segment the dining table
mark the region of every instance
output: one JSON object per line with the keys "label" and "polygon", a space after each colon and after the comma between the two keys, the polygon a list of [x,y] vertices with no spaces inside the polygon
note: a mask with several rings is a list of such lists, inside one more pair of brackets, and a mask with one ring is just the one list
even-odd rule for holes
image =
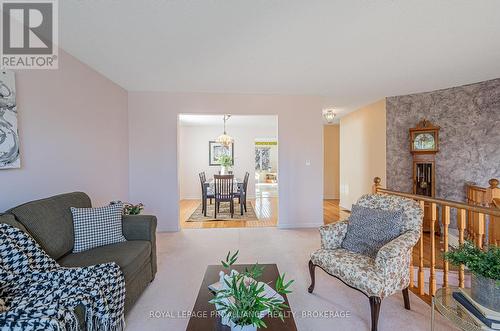
{"label": "dining table", "polygon": [[[206,203],[208,192],[209,191],[214,192],[211,194],[215,194],[215,191],[214,180],[212,177],[211,179],[206,181],[203,186],[203,197],[202,201],[204,213],[204,216],[207,216],[207,212]],[[233,191],[234,193],[238,192],[242,192],[241,191],[244,186],[244,182],[243,179],[234,177],[234,184]]]}

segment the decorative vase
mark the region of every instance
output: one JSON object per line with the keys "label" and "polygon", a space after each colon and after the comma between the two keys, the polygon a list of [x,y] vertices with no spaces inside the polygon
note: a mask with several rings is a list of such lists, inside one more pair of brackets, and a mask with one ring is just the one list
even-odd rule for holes
{"label": "decorative vase", "polygon": [[228,172],[228,167],[222,166],[221,165],[220,174],[221,175],[226,175]]}
{"label": "decorative vase", "polygon": [[497,281],[493,279],[487,278],[480,275],[472,274],[471,281],[471,298],[483,306],[487,308],[495,311],[500,312],[500,285],[497,285]]}
{"label": "decorative vase", "polygon": [[253,325],[249,325],[243,326],[237,325],[233,323],[232,323],[231,327],[231,331],[256,331],[257,329],[257,327]]}

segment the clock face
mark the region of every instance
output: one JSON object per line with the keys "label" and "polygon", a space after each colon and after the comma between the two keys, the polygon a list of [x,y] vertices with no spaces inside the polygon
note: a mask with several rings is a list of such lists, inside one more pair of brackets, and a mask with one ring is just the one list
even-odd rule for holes
{"label": "clock face", "polygon": [[424,133],[419,133],[415,134],[415,137],[413,142],[413,146],[414,150],[432,150],[436,149],[436,146],[435,137],[432,133],[426,132]]}

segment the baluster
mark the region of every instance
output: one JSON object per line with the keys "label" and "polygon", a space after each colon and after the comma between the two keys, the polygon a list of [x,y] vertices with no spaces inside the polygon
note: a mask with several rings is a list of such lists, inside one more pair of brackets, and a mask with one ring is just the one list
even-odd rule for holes
{"label": "baluster", "polygon": [[490,225],[491,233],[490,235],[492,239],[491,241],[493,245],[499,246],[500,244],[500,217],[498,217],[490,216],[490,221],[491,227]]}
{"label": "baluster", "polygon": [[[491,185],[487,189],[487,201],[492,208],[500,210],[500,188],[498,187],[499,183],[498,179],[492,178],[494,179],[490,179],[488,183]],[[500,243],[500,217],[497,217],[490,215],[489,220],[490,218],[490,231],[489,229],[490,244],[498,246]]]}
{"label": "baluster", "polygon": [[478,226],[478,230],[476,236],[476,244],[479,249],[483,248],[483,243],[485,232],[485,216],[483,213],[479,213],[477,214]]}
{"label": "baluster", "polygon": [[469,210],[467,212],[467,217],[468,221],[466,226],[467,232],[467,239],[469,240],[473,239],[473,223],[474,225],[473,218],[473,212]]}
{"label": "baluster", "polygon": [[431,205],[431,213],[430,232],[430,236],[431,255],[430,260],[431,260],[429,284],[430,294],[434,295],[436,291],[436,285],[435,266],[436,262],[435,255],[435,226],[437,219],[437,206],[434,202]]}
{"label": "baluster", "polygon": [[[443,206],[442,208],[442,212],[443,234],[443,249],[444,253],[448,252],[448,244],[449,240],[448,233],[448,229],[450,222],[450,207],[448,206]],[[444,271],[443,269],[443,287],[447,287],[448,285],[449,264],[447,260],[446,261],[443,256]]]}
{"label": "baluster", "polygon": [[[467,214],[465,209],[458,209],[457,212],[457,220],[459,232],[459,244],[463,246],[464,240],[464,232],[466,225],[466,214]],[[464,265],[460,265],[459,274],[459,287],[463,288],[464,286]]]}
{"label": "baluster", "polygon": [[489,245],[493,245],[491,246],[497,245],[497,240],[498,234],[496,230],[498,219],[492,215],[489,215],[489,224],[488,237],[488,241]]}
{"label": "baluster", "polygon": [[[467,211],[467,217],[469,221],[467,224],[466,228],[467,230],[467,239],[469,239],[471,238],[472,230],[472,226],[473,222],[471,221],[472,219],[472,211],[468,210]],[[473,192],[471,187],[470,184],[467,188],[467,197],[466,201],[469,205],[473,204],[472,196],[472,192]]]}
{"label": "baluster", "polygon": [[[418,286],[420,296],[425,294],[424,281],[424,244],[423,227],[421,227],[420,237],[419,244],[419,260],[418,281]],[[422,213],[424,213],[425,207],[425,202],[423,201],[419,201],[420,207],[422,209]]]}

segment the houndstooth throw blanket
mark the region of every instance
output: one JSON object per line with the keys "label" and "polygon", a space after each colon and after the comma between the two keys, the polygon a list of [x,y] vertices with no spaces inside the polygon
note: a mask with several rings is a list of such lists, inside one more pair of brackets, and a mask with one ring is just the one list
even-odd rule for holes
{"label": "houndstooth throw blanket", "polygon": [[78,305],[82,305],[85,311],[86,330],[99,331],[118,331],[124,329],[124,310],[125,288],[123,275],[118,265],[114,263],[110,263],[86,267],[67,268],[60,266],[41,249],[34,239],[21,230],[6,224],[0,224],[0,330],[21,330],[78,331],[80,327],[74,311]]}

